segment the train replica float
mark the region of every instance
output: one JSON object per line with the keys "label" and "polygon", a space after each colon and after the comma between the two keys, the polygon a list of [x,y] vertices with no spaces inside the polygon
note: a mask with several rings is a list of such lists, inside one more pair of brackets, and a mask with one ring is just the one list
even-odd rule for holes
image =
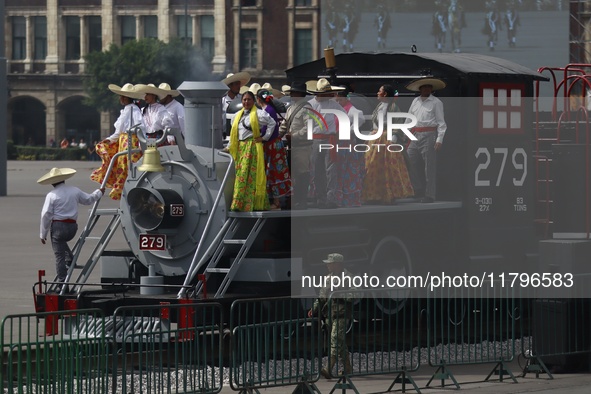
{"label": "train replica float", "polygon": [[[348,84],[354,88],[355,104],[369,116],[373,108],[364,104],[364,96],[373,97],[383,83],[393,84],[400,92],[399,105],[405,111],[414,95],[403,87],[411,80],[431,76],[443,79],[447,86],[436,94],[443,101],[448,128],[442,149],[438,154],[437,202],[426,204],[404,198],[395,205],[366,205],[355,208],[288,210],[243,213],[229,211],[235,170],[230,156],[223,152],[220,98],[228,88],[220,82],[184,82],[178,89],[185,99],[186,127],[185,140],[173,129],[179,145],[148,148],[142,140],[143,160],[131,169],[118,210],[101,209],[98,202],[73,250],[77,260],[68,273],[69,290],[55,295],[58,285],[41,277],[34,288],[36,311],[57,311],[74,305],[78,308],[101,308],[108,314],[121,305],[147,305],[184,300],[214,300],[229,303],[236,298],[290,295],[295,288],[306,299],[315,297],[315,289],[301,289],[301,275],[324,275],[327,271],[321,260],[329,253],[339,252],[346,256],[347,267],[353,274],[424,275],[443,272],[450,275],[492,274],[494,279],[503,273],[567,272],[591,257],[590,228],[590,166],[587,112],[581,101],[591,87],[587,75],[591,65],[572,65],[558,69],[546,68],[536,72],[503,59],[473,54],[415,53],[340,54],[326,66],[324,58],[286,71],[288,82],[328,78],[335,84]],[[109,250],[109,242],[120,228],[129,246],[129,250]],[[397,297],[396,307],[386,311],[393,314],[405,309],[407,299]],[[89,282],[93,269],[100,268],[100,284]],[[541,87],[546,86],[550,99],[543,103]],[[85,261],[78,257],[87,246],[89,258]],[[105,221],[104,231],[97,234],[99,219]]]}

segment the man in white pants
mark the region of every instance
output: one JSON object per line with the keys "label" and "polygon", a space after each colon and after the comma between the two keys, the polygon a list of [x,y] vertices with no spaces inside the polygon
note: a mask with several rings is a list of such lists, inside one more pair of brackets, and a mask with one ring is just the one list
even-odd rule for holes
{"label": "man in white pants", "polygon": [[417,140],[410,143],[407,150],[409,158],[411,180],[416,197],[420,197],[422,203],[430,203],[436,200],[436,153],[441,149],[447,126],[445,122],[443,104],[439,99],[432,95],[433,91],[442,89],[447,85],[442,80],[435,78],[423,78],[412,82],[405,87],[409,90],[421,92],[413,101],[408,112],[416,117],[417,121],[416,127],[411,129]]}

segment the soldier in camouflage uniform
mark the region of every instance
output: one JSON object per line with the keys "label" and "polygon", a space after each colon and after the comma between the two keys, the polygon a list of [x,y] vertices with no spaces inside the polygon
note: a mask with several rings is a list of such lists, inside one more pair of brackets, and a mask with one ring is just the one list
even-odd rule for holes
{"label": "soldier in camouflage uniform", "polygon": [[[347,374],[353,373],[346,342],[346,332],[347,320],[352,318],[352,304],[353,294],[340,291],[349,289],[348,285],[352,282],[352,274],[342,267],[344,259],[343,255],[336,253],[328,254],[327,260],[323,260],[327,265],[329,273],[325,278],[324,285],[314,303],[313,307],[309,312],[310,317],[317,315],[320,313],[330,330],[330,356],[327,368],[322,368],[320,372],[322,376],[328,379],[332,378],[332,370],[340,355],[344,368],[344,373]],[[331,280],[333,276],[338,277],[341,281],[341,286],[338,288],[331,287],[333,284]],[[340,290],[331,299],[331,293],[336,290]],[[342,280],[344,278],[348,278],[348,280]]]}

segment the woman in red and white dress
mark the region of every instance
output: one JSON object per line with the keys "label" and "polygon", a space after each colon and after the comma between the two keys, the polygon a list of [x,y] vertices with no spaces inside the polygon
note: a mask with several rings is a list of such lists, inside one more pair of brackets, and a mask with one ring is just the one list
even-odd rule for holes
{"label": "woman in red and white dress", "polygon": [[275,127],[262,126],[261,130],[261,134],[265,139],[264,147],[266,167],[267,187],[267,191],[269,198],[272,202],[270,206],[270,210],[281,210],[281,204],[280,199],[286,197],[291,196],[291,181],[287,158],[287,153],[279,131],[280,124],[279,119],[278,112],[273,103],[273,95],[269,90],[261,89],[257,92],[257,102],[262,109],[275,121]]}

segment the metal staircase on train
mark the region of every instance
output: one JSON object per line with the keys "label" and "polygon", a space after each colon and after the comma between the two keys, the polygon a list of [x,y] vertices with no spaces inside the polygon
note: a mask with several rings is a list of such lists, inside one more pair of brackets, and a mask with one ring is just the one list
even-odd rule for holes
{"label": "metal staircase on train", "polygon": [[557,190],[556,179],[557,175],[556,164],[556,155],[560,146],[573,146],[586,144],[587,138],[586,133],[581,130],[586,122],[582,122],[571,114],[573,119],[566,119],[568,112],[563,112],[557,121],[538,121],[536,127],[535,152],[534,158],[536,166],[536,202],[537,202],[535,223],[539,226],[539,234],[544,238],[549,238],[555,229],[555,217],[556,213],[554,207]]}
{"label": "metal staircase on train", "polygon": [[[201,266],[205,261],[209,260],[203,272],[203,276],[197,285],[195,291],[195,297],[207,295],[206,290],[207,282],[211,283],[213,278],[220,282],[215,291],[215,298],[220,298],[225,295],[234,278],[240,269],[241,265],[265,223],[267,219],[263,217],[235,217],[228,217],[212,243],[201,259],[197,266]],[[239,250],[234,253],[228,253],[235,249]],[[228,262],[228,254],[232,254]],[[243,235],[247,232],[246,236]]]}
{"label": "metal staircase on train", "polygon": [[[72,249],[73,259],[69,267],[65,283],[76,283],[69,288],[56,284],[50,286],[49,290],[58,291],[63,295],[68,290],[74,293],[78,293],[82,290],[82,285],[86,283],[104,251],[121,222],[120,209],[97,209],[99,201],[97,201],[91,210],[87,223],[76,243]],[[87,240],[94,240],[96,243],[88,258],[84,264],[78,264],[81,251]],[[107,225],[100,235],[96,236],[91,236],[95,228],[101,217],[110,217]],[[78,273],[75,280],[72,281],[76,273]],[[57,278],[53,282],[57,282]]]}

